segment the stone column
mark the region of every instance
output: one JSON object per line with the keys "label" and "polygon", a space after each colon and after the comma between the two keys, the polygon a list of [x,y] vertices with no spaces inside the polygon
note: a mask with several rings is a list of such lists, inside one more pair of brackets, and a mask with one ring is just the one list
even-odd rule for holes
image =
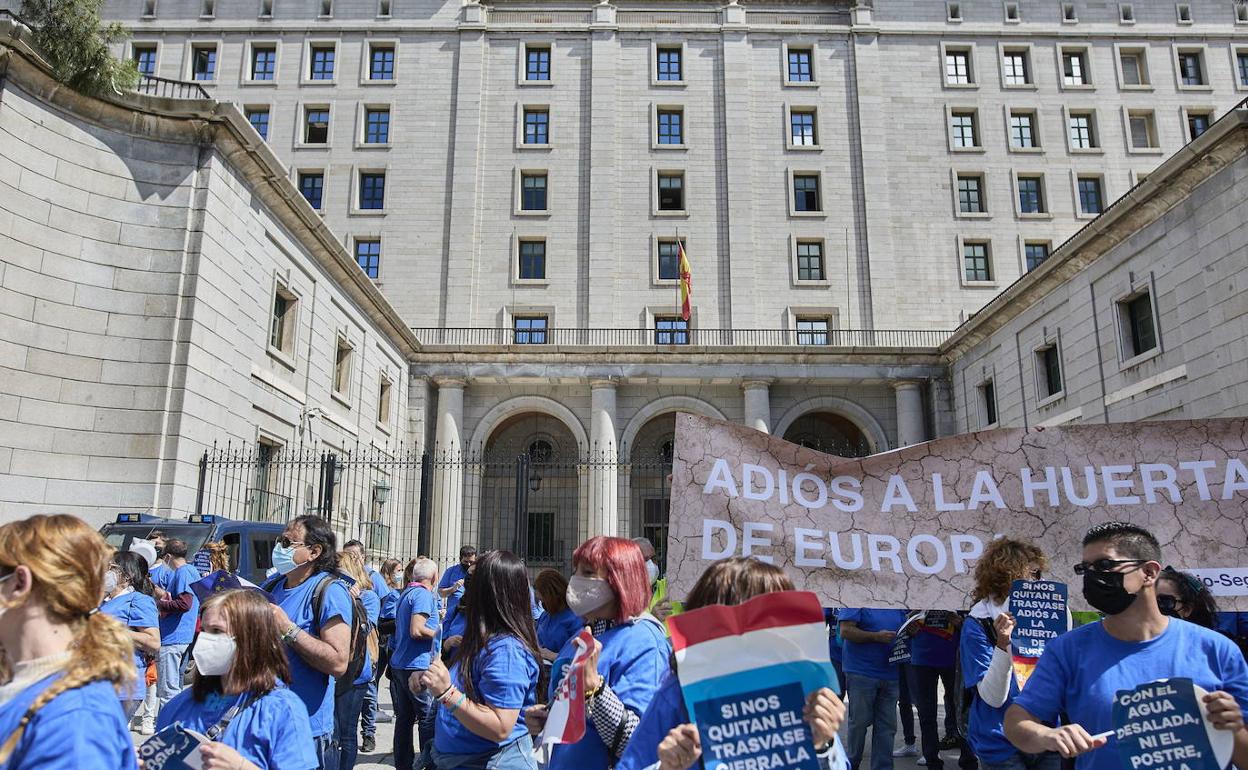
{"label": "stone column", "polygon": [[897,446],[902,447],[926,441],[926,433],[920,383],[915,381],[899,381],[893,383],[895,393],[897,420]]}
{"label": "stone column", "polygon": [[587,522],[587,532],[589,537],[600,535],[615,535],[618,528],[618,457],[616,423],[616,396],[617,382],[613,379],[595,379],[590,381],[591,393],[591,417],[590,458]]}
{"label": "stone column", "polygon": [[765,433],[770,433],[771,421],[769,397],[770,379],[743,380],[742,385],[744,400],[744,424],[758,431]]}
{"label": "stone column", "polygon": [[433,483],[430,522],[430,557],[443,569],[457,562],[462,532],[463,478],[465,463],[461,432],[462,427],[465,380],[439,377],[436,381],[438,387],[437,418],[433,459]]}

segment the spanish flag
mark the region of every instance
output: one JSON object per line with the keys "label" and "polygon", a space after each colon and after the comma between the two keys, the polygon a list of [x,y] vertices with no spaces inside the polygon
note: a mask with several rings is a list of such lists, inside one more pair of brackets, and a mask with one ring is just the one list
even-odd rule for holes
{"label": "spanish flag", "polygon": [[692,291],[691,280],[691,268],[682,241],[678,240],[679,268],[679,282],[681,305],[681,319],[688,322],[691,314],[691,295]]}

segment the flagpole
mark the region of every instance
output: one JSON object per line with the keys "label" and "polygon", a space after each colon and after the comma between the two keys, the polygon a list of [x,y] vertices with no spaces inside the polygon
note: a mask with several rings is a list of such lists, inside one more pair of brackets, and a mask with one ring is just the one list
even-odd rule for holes
{"label": "flagpole", "polygon": [[681,247],[679,231],[679,226],[674,224],[677,244],[678,276],[676,285],[677,295],[675,306],[677,310],[679,316],[682,303],[681,300],[682,277],[680,273],[680,261]]}

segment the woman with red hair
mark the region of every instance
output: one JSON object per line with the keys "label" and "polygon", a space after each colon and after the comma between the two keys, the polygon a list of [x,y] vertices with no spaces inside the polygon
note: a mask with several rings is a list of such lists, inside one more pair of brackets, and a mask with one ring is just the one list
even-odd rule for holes
{"label": "woman with red hair", "polygon": [[[573,573],[567,591],[568,607],[587,622],[595,638],[595,647],[588,662],[585,678],[586,704],[586,733],[578,743],[555,745],[547,770],[577,770],[612,767],[618,762],[643,713],[668,670],[669,648],[663,626],[646,611],[651,597],[650,586],[642,551],[631,539],[601,536],[586,541],[573,553]],[[575,651],[573,638],[561,648],[552,673],[550,693],[552,697]],[[541,732],[548,714],[545,705],[529,708],[524,715],[531,734]]]}

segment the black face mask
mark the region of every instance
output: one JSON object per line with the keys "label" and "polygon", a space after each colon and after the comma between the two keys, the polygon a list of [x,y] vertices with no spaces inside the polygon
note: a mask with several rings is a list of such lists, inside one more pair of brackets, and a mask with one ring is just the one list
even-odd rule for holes
{"label": "black face mask", "polygon": [[1159,610],[1165,615],[1172,617],[1181,617],[1178,608],[1179,601],[1175,596],[1158,594],[1157,599]]}
{"label": "black face mask", "polygon": [[1119,614],[1129,608],[1136,598],[1135,594],[1128,593],[1124,587],[1125,574],[1118,572],[1099,572],[1088,570],[1083,577],[1083,596],[1093,608],[1109,616]]}

